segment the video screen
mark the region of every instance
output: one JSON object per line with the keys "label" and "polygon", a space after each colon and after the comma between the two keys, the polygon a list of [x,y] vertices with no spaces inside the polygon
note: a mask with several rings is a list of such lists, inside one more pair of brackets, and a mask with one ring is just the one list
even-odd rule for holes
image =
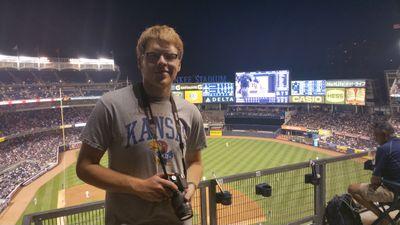
{"label": "video screen", "polygon": [[235,89],[236,103],[258,103],[262,104],[275,103],[288,103],[289,89],[289,70],[279,70],[277,71],[251,72],[240,72],[236,73]]}
{"label": "video screen", "polygon": [[316,96],[325,95],[326,93],[326,81],[324,80],[303,80],[301,81],[291,81],[291,95],[296,96]]}
{"label": "video screen", "polygon": [[229,83],[226,82],[222,83],[204,83],[203,86],[203,102],[206,103],[218,103],[235,102],[235,90],[234,83]]}
{"label": "video screen", "polygon": [[346,104],[355,105],[365,105],[366,88],[346,88]]}

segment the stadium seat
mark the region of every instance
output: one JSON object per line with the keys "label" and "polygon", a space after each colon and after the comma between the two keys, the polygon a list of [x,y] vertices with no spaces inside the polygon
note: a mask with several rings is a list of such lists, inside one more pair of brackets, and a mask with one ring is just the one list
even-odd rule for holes
{"label": "stadium seat", "polygon": [[379,203],[379,208],[380,206],[381,213],[378,218],[371,224],[374,225],[378,225],[382,221],[385,219],[388,219],[392,225],[396,225],[400,218],[400,211],[398,211],[394,218],[393,218],[388,214],[390,213],[399,210],[400,210],[400,183],[395,182],[386,180],[383,180],[382,182],[384,186],[388,187],[390,189],[394,192],[394,198],[392,202],[388,203]]}

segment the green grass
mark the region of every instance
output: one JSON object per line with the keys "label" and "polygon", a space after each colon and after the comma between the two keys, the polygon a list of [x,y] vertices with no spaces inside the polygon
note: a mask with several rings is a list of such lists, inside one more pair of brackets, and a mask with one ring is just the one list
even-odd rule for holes
{"label": "green grass", "polygon": [[211,173],[215,172],[218,177],[265,169],[299,162],[303,162],[317,157],[322,158],[327,156],[325,155],[290,145],[264,140],[238,139],[214,138],[210,138],[208,141],[208,146],[202,154],[203,163],[204,165],[204,176],[208,179],[213,178]]}
{"label": "green grass", "polygon": [[[310,159],[328,157],[325,155],[298,147],[266,140],[237,139],[215,138],[210,138],[208,141],[208,147],[203,150],[202,154],[204,169],[204,176],[208,179],[212,179],[213,172],[219,177],[241,173],[265,169],[294,163],[307,161]],[[48,210],[56,208],[57,204],[57,197],[58,191],[62,189],[63,185],[67,188],[84,183],[77,178],[75,171],[75,163],[63,172],[59,174],[40,188],[35,196],[37,199],[37,205],[34,205],[32,200],[24,212],[24,215],[36,212]],[[234,188],[244,193],[249,192],[247,187],[241,187],[240,185]],[[102,165],[107,165],[108,161],[106,154],[101,161]],[[303,182],[304,177],[299,177],[294,174],[291,177],[297,177],[298,182]],[[266,213],[271,213],[268,207],[261,205]],[[253,199],[259,201],[259,196],[248,196]],[[291,187],[287,186],[282,188],[282,192]],[[272,177],[268,178],[276,181],[276,177]],[[275,201],[283,200],[280,198]],[[298,202],[301,204],[301,198]],[[21,223],[22,217],[18,223]],[[277,202],[272,205],[277,205]]]}

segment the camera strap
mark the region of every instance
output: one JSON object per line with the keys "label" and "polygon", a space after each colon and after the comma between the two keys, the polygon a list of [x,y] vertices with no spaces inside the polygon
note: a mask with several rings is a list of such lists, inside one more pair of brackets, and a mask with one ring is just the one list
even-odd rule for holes
{"label": "camera strap", "polygon": [[[166,169],[166,163],[162,155],[161,151],[161,147],[157,140],[156,125],[156,119],[154,116],[150,105],[149,98],[145,90],[142,82],[133,85],[133,90],[139,101],[139,106],[143,108],[147,119],[149,122],[150,130],[149,132],[151,137],[156,145],[157,149],[157,154],[164,173],[167,174]],[[184,146],[182,137],[181,126],[177,109],[176,104],[173,98],[173,95],[171,94],[169,99],[171,104],[172,112],[179,140],[179,147],[181,151],[182,155],[182,162],[184,173],[185,179],[187,179],[187,172],[186,165],[184,157]]]}

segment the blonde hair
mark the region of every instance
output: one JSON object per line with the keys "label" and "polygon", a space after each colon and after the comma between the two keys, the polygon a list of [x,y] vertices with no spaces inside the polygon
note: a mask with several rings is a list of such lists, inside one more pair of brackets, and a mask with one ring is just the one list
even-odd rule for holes
{"label": "blonde hair", "polygon": [[141,56],[145,53],[146,45],[147,45],[149,41],[154,40],[166,42],[171,44],[175,46],[178,50],[178,58],[182,60],[184,48],[183,47],[183,43],[180,37],[173,28],[170,27],[166,25],[157,25],[150,27],[143,31],[138,40],[138,42],[136,48],[137,60],[139,61],[140,56]]}

